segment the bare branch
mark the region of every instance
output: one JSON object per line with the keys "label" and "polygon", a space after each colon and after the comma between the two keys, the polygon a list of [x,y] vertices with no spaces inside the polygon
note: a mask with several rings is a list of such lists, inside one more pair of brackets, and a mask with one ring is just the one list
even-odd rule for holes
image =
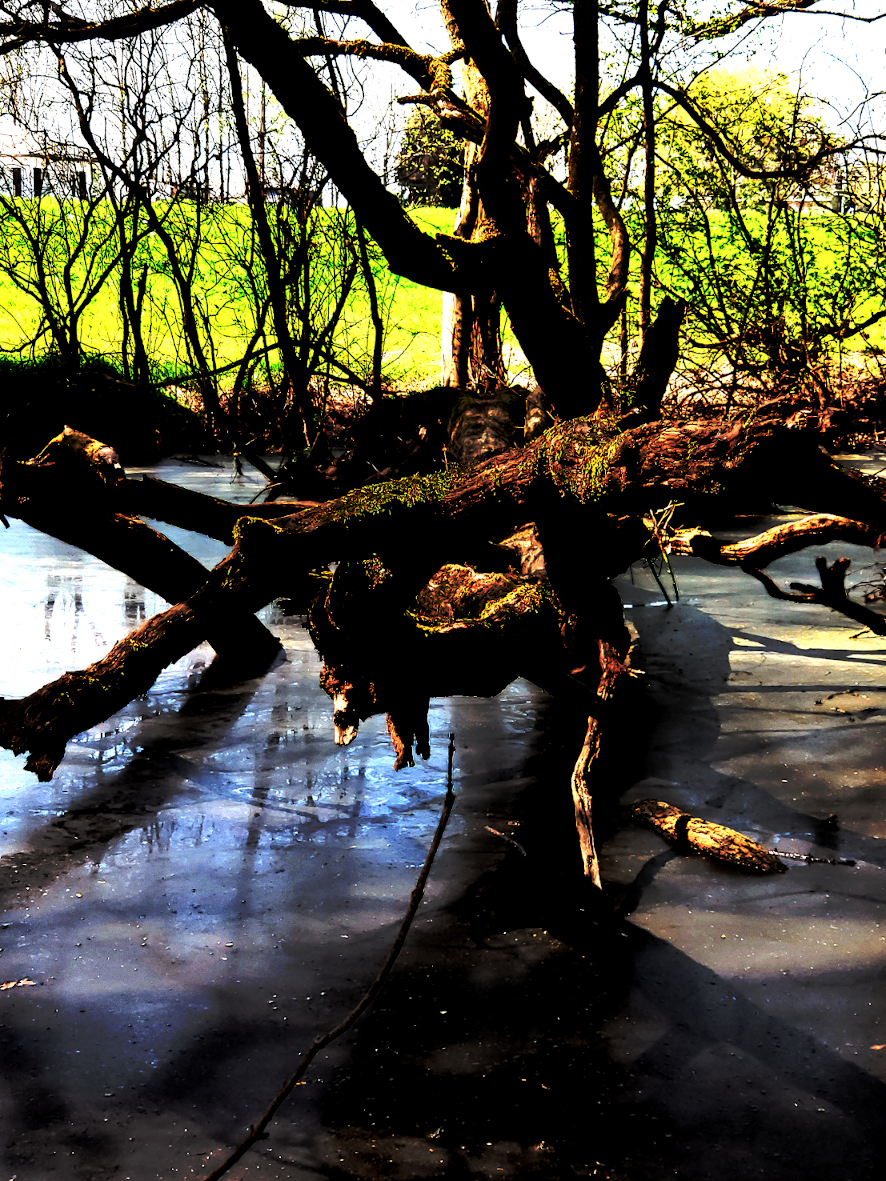
{"label": "bare branch", "polygon": [[873,526],[843,517],[825,514],[819,514],[777,526],[740,542],[732,543],[720,542],[706,531],[698,529],[676,532],[669,540],[666,552],[676,555],[700,557],[714,564],[764,567],[781,557],[797,552],[812,545],[820,545],[839,540],[876,548],[882,540],[881,532]]}
{"label": "bare branch", "polygon": [[772,16],[783,15],[811,8],[817,0],[788,0],[783,4],[772,4],[760,2],[750,4],[733,14],[714,18],[698,24],[691,30],[691,34],[696,41],[716,39],[737,31],[749,22]]}
{"label": "bare branch", "polygon": [[886,618],[868,608],[852,602],[846,592],[844,582],[850,563],[849,559],[839,558],[829,567],[825,557],[819,556],[815,562],[821,581],[821,588],[799,583],[790,583],[793,593],[785,592],[766,574],[752,566],[743,566],[744,571],[759,581],[771,597],[787,601],[823,605],[861,624],[877,635],[886,635]]}
{"label": "bare branch", "polygon": [[12,21],[0,22],[0,35],[15,38],[0,47],[0,56],[29,42],[41,41],[59,44],[99,39],[117,40],[126,38],[173,23],[189,15],[202,6],[202,0],[173,0],[168,4],[156,7],[149,4],[131,13],[104,21],[89,21],[64,15],[58,21],[48,22]]}
{"label": "bare branch", "polygon": [[303,56],[340,56],[345,55],[384,61],[398,65],[426,90],[450,92],[452,86],[451,63],[464,55],[464,50],[452,50],[438,57],[419,54],[407,46],[395,43],[378,44],[362,39],[341,41],[318,36],[299,38],[293,42],[293,50]]}
{"label": "bare branch", "polygon": [[689,99],[686,94],[657,78],[654,83],[657,89],[668,95],[685,111],[718,151],[739,174],[749,179],[767,180],[796,179],[813,171],[827,158],[840,155],[870,139],[881,139],[879,135],[866,136],[850,144],[823,144],[819,149],[803,160],[798,159],[794,167],[777,169],[754,169],[745,164],[727,144],[722,136]]}
{"label": "bare branch", "polygon": [[818,9],[812,9],[817,0],[788,0],[783,4],[766,3],[761,0],[753,1],[731,16],[718,17],[696,25],[690,32],[696,41],[714,39],[735,32],[749,22],[775,16],[794,14],[805,14],[817,16],[828,16],[865,23],[874,23],[886,17],[886,11],[872,16],[862,16],[849,12]]}
{"label": "bare branch", "polygon": [[359,18],[372,29],[382,42],[407,46],[407,42],[390,20],[371,0],[324,0],[319,4],[305,3],[301,0],[280,0],[289,7],[302,8]]}

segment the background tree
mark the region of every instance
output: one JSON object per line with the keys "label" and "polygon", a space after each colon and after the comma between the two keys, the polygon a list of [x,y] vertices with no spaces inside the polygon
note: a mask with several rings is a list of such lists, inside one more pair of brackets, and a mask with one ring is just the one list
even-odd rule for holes
{"label": "background tree", "polygon": [[417,106],[412,109],[405,125],[395,168],[395,178],[406,194],[406,203],[410,205],[453,208],[458,206],[462,192],[464,147],[452,132],[442,127],[436,117],[423,106]]}

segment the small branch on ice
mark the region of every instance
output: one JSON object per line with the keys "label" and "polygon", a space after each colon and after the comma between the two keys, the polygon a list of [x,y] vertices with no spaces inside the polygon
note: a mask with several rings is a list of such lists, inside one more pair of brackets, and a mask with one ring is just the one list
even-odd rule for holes
{"label": "small branch on ice", "polygon": [[526,849],[518,842],[506,834],[489,825],[484,825],[486,831],[500,838],[518,850],[524,857],[528,856]]}
{"label": "small branch on ice", "polygon": [[846,592],[844,581],[850,563],[849,559],[839,558],[829,567],[825,557],[819,556],[815,562],[821,581],[820,588],[801,583],[790,583],[791,590],[798,593],[790,593],[781,589],[769,576],[752,566],[742,564],[742,569],[761,583],[771,597],[788,601],[823,605],[862,624],[877,635],[886,635],[886,618],[868,608],[851,601]]}
{"label": "small branch on ice", "polygon": [[858,862],[854,859],[846,858],[824,858],[811,855],[791,852],[787,852],[783,850],[770,850],[773,856],[780,858],[801,861],[808,863],[835,865],[856,866]]}

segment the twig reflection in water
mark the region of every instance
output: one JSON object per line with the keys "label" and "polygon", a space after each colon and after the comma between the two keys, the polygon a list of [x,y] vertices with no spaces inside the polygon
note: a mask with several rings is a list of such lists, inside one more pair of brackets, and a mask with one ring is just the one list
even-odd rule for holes
{"label": "twig reflection in water", "polygon": [[449,734],[446,793],[440,816],[429,850],[410,897],[410,902],[396,938],[378,975],[355,1007],[336,1028],[317,1037],[301,1058],[295,1071],[285,1083],[259,1121],[250,1127],[248,1134],[226,1159],[205,1177],[204,1181],[217,1181],[258,1141],[266,1138],[265,1129],[279,1108],[306,1073],[315,1056],[350,1029],[378,996],[401,951],[422,899],[427,881],[454,804],[453,778],[454,734]]}

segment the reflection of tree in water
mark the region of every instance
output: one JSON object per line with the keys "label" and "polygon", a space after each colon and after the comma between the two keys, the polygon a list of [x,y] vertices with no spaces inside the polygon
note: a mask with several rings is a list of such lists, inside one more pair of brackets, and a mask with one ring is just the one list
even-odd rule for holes
{"label": "reflection of tree in water", "polygon": [[[105,639],[93,620],[85,610],[81,574],[49,573],[47,577],[47,593],[44,605],[44,637],[47,642],[53,642],[53,629],[70,629],[70,651],[75,652],[78,646],[81,616],[86,619],[94,637],[96,647],[103,648],[107,646]],[[128,624],[134,626],[145,619],[144,591],[133,582],[129,582],[126,592],[125,616]],[[132,594],[133,608],[129,603],[131,591],[138,593]],[[68,624],[68,615],[72,609],[72,618]]]}
{"label": "reflection of tree in water", "polygon": [[127,627],[134,627],[144,622],[146,618],[145,592],[142,586],[128,578],[124,591],[124,619]]}
{"label": "reflection of tree in water", "polygon": [[[77,650],[81,617],[87,618],[97,646],[105,647],[105,640],[93,621],[85,613],[81,574],[67,574],[49,573],[47,577],[47,593],[44,605],[44,637],[47,642],[52,642],[53,624],[63,628],[67,627],[67,613],[72,607],[73,615],[70,626],[71,632],[70,648],[72,652]],[[145,589],[131,579],[127,579],[123,594],[123,617],[127,629],[132,630],[147,619]]]}
{"label": "reflection of tree in water", "polygon": [[80,617],[83,613],[82,580],[79,575],[49,574],[47,578],[48,593],[45,602],[44,612],[45,624],[44,634],[47,641],[51,641],[51,626],[57,603],[64,609],[69,601],[73,603],[73,621],[71,643],[71,650],[76,651]]}

